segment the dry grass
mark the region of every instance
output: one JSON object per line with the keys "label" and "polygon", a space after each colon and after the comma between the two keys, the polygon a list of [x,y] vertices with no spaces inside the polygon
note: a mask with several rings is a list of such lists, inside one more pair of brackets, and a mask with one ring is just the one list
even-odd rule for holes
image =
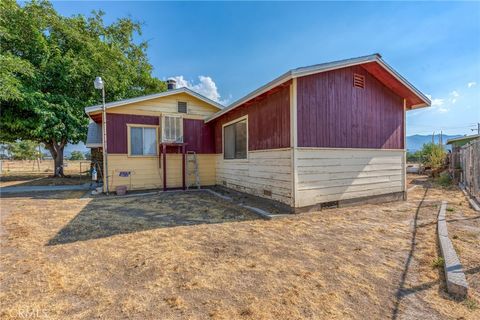
{"label": "dry grass", "polygon": [[[138,319],[290,319],[313,318],[317,319],[366,318],[449,318],[479,319],[480,312],[471,305],[451,300],[444,292],[441,273],[431,263],[438,257],[435,228],[438,205],[434,202],[426,202],[418,209],[418,199],[440,199],[445,197],[447,191],[416,187],[408,202],[398,202],[385,205],[370,205],[330,210],[269,221],[256,219],[247,212],[201,193],[141,198],[126,198],[103,201],[79,199],[81,193],[71,193],[2,199],[2,246],[0,278],[1,286],[0,302],[3,319],[18,318],[28,312],[55,319],[127,318]],[[467,209],[457,191],[448,191],[449,201],[456,199],[461,207]],[[468,249],[462,249],[462,257],[472,254]],[[474,265],[478,260],[465,257]]]}
{"label": "dry grass", "polygon": [[14,174],[4,175],[0,176],[0,187],[23,186],[47,186],[70,185],[75,185],[82,184],[90,182],[90,177],[85,175],[73,174],[63,178],[55,178],[51,177],[51,173],[29,174],[16,173]]}

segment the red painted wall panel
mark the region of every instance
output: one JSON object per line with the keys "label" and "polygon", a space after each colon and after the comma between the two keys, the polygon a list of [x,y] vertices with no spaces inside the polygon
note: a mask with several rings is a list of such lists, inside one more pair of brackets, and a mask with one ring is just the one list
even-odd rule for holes
{"label": "red painted wall panel", "polygon": [[204,120],[185,119],[183,120],[184,126],[184,142],[187,143],[187,151],[194,151],[197,153],[215,153],[214,137],[214,133],[213,126],[205,124]]}
{"label": "red painted wall panel", "polygon": [[248,115],[248,150],[257,150],[281,148],[290,147],[290,85],[280,87],[277,87],[274,92],[270,92],[257,99],[251,103],[243,105],[220,117],[208,124],[214,125],[215,137],[215,149],[216,153],[222,153],[222,125],[243,116]]}
{"label": "red painted wall panel", "polygon": [[[397,149],[404,149],[403,99],[386,87],[359,65],[327,72],[297,78],[297,111],[298,147],[364,148]],[[353,77],[354,73],[365,75],[365,89],[353,87]]]}
{"label": "red painted wall panel", "polygon": [[[107,117],[107,142],[108,152],[114,154],[127,154],[128,152],[127,124],[136,124],[159,125],[159,117],[155,116],[148,116],[121,114],[108,114]],[[187,143],[187,149],[199,153],[215,153],[213,127],[205,124],[203,120],[184,119],[184,142]],[[176,153],[180,152],[178,147],[168,147],[167,152],[170,153]]]}
{"label": "red painted wall panel", "polygon": [[153,116],[132,115],[126,114],[107,114],[107,149],[108,153],[121,154],[128,154],[127,135],[127,124],[138,124],[155,125],[159,125],[159,117]]}

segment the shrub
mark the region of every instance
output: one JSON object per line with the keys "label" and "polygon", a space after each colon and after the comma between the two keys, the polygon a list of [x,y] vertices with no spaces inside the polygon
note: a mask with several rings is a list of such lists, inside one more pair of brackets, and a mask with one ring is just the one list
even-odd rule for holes
{"label": "shrub", "polygon": [[432,261],[432,268],[443,268],[445,262],[443,257],[440,257],[436,258],[436,259]]}
{"label": "shrub", "polygon": [[446,153],[441,145],[430,143],[428,143],[423,145],[421,152],[421,160],[424,165],[433,168],[431,169],[436,169],[440,168],[444,165],[446,157]]}
{"label": "shrub", "polygon": [[442,173],[441,173],[437,180],[437,183],[444,187],[447,187],[451,185],[452,184],[452,180],[449,174],[445,172],[444,172]]}

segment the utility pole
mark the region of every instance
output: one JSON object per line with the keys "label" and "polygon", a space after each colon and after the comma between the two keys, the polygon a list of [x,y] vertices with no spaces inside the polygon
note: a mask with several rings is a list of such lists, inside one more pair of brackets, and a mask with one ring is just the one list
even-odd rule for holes
{"label": "utility pole", "polygon": [[471,129],[471,131],[476,131],[478,132],[476,133],[480,135],[480,123],[477,123],[477,129]]}

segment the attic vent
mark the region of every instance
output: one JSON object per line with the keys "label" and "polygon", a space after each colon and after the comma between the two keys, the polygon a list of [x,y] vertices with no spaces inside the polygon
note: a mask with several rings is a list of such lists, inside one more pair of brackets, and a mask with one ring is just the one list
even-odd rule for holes
{"label": "attic vent", "polygon": [[355,74],[353,76],[353,86],[357,88],[361,88],[364,89],[365,87],[365,77],[363,75]]}
{"label": "attic vent", "polygon": [[184,102],[179,101],[178,104],[178,113],[187,113],[187,104],[188,103]]}

